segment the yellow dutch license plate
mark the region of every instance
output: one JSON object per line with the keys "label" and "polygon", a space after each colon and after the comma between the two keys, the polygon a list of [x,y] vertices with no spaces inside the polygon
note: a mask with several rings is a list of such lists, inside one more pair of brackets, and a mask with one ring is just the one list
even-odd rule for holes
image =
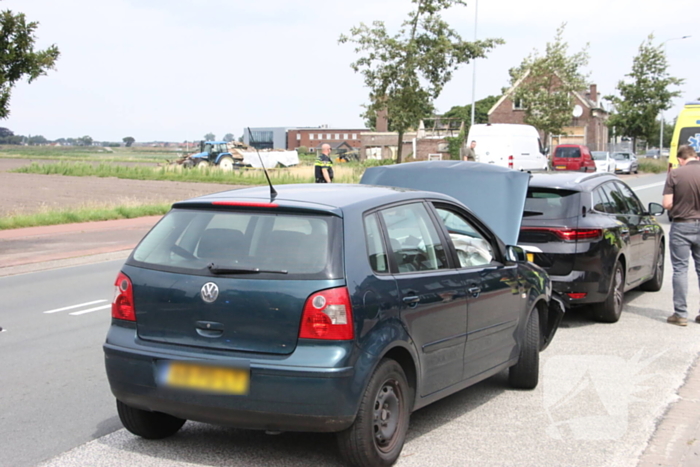
{"label": "yellow dutch license plate", "polygon": [[565,166],[557,165],[559,166],[554,167],[558,170],[566,170],[566,166]]}
{"label": "yellow dutch license plate", "polygon": [[168,387],[182,389],[186,389],[223,394],[244,395],[248,393],[250,377],[248,369],[228,368],[194,364],[181,362],[169,362],[165,368],[163,384]]}
{"label": "yellow dutch license plate", "polygon": [[534,262],[534,253],[527,253],[527,260],[530,262]]}

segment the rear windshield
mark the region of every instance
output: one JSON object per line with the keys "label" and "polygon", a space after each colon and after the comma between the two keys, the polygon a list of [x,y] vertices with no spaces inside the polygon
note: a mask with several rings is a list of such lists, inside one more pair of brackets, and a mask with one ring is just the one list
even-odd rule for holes
{"label": "rear windshield", "polygon": [[[238,212],[216,210],[174,209],[169,213],[154,227],[133,252],[130,263],[139,266],[170,271],[206,275],[213,274],[209,267],[213,262],[216,268],[234,269],[231,273],[242,278],[259,278],[261,274],[278,279],[330,279],[342,277],[340,236],[334,233],[340,231],[340,219],[333,216],[282,213]],[[249,272],[256,269],[261,272]]]}
{"label": "rear windshield", "polygon": [[614,153],[612,157],[616,160],[624,161],[625,160],[629,160],[630,158],[630,154],[626,153]]}
{"label": "rear windshield", "polygon": [[592,153],[591,151],[592,158],[595,160],[606,160],[607,156],[608,153],[603,151],[593,151]]}
{"label": "rear windshield", "polygon": [[555,151],[555,156],[553,157],[560,158],[580,158],[581,156],[580,148],[574,147],[558,147]]}
{"label": "rear windshield", "polygon": [[540,219],[561,219],[578,216],[579,204],[579,192],[567,190],[540,188],[529,188],[527,194],[524,216],[527,218]]}

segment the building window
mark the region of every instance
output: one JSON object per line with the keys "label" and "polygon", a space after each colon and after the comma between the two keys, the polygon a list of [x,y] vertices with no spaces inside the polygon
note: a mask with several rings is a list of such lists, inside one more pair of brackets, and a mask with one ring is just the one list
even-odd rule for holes
{"label": "building window", "polygon": [[348,138],[348,134],[344,134],[343,137],[344,140],[347,140]]}
{"label": "building window", "polygon": [[301,140],[301,135],[300,133],[296,133],[296,140],[299,141]]}
{"label": "building window", "polygon": [[340,140],[340,134],[335,134],[335,138],[336,140]]}
{"label": "building window", "polygon": [[513,99],[513,109],[516,110],[524,110],[522,99]]}
{"label": "building window", "polygon": [[352,134],[352,139],[355,140],[357,139],[357,134]]}

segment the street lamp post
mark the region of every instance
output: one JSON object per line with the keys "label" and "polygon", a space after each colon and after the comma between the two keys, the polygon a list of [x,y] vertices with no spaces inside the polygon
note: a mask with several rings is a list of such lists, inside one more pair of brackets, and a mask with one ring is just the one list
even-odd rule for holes
{"label": "street lamp post", "polygon": [[[473,63],[472,95],[471,116],[471,126],[473,126],[475,121],[475,90],[476,68],[476,58],[474,58]],[[475,0],[475,10],[474,33],[474,41],[477,42],[477,28],[478,6],[478,0]]]}
{"label": "street lamp post", "polygon": [[[660,121],[660,128],[659,151],[659,159],[661,159],[661,154],[663,146],[664,124],[663,111],[660,111],[659,119]],[[681,40],[692,37],[689,35],[668,39],[662,42],[661,45],[665,47],[666,43],[673,40]]]}

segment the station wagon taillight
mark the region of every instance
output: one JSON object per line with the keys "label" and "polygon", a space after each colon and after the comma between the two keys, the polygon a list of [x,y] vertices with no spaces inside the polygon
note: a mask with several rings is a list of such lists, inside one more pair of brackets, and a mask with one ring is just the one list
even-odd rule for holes
{"label": "station wagon taillight", "polygon": [[351,340],[354,336],[352,313],[348,289],[343,287],[317,292],[308,297],[305,304],[298,338],[332,340]]}
{"label": "station wagon taillight", "polygon": [[513,155],[510,155],[508,158],[508,167],[509,169],[513,169],[514,167],[514,159]]}
{"label": "station wagon taillight", "polygon": [[550,233],[565,241],[590,240],[595,240],[601,237],[603,233],[602,229],[577,229],[555,228],[531,227],[524,227],[520,229],[531,232],[545,232]]}
{"label": "station wagon taillight", "polygon": [[136,321],[133,296],[133,287],[130,278],[120,271],[115,282],[115,293],[112,305],[112,318],[130,321]]}

